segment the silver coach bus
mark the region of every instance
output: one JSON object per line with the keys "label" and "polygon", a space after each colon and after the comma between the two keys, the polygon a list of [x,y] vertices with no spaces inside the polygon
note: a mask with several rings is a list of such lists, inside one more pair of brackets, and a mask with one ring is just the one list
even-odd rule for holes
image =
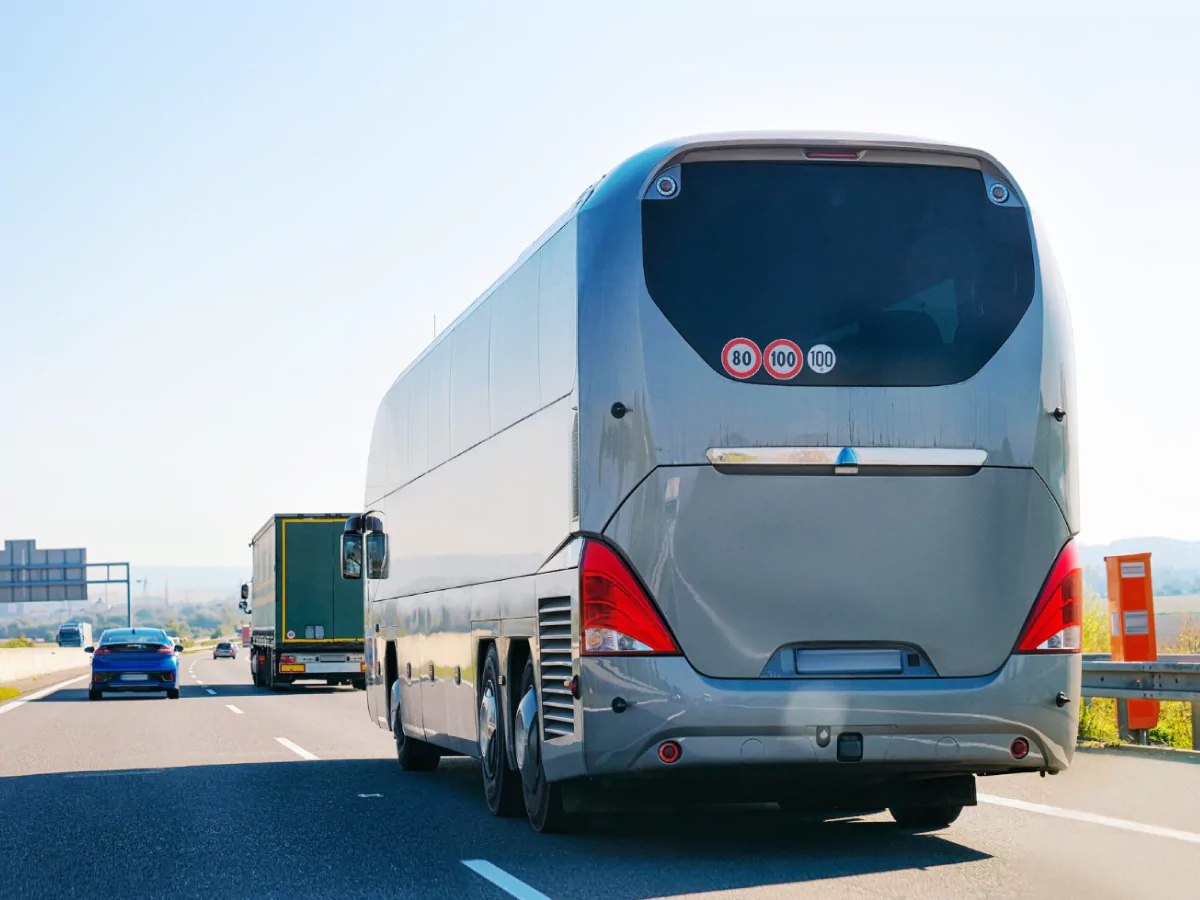
{"label": "silver coach bus", "polygon": [[343,538],[347,577],[361,577],[364,550],[369,715],[394,735],[404,769],[433,769],[443,753],[481,758],[486,804],[496,815],[526,814],[537,831],[566,828],[580,812],[702,800],[769,800],[802,812],[889,810],[902,826],[942,828],[975,801],[975,775],[1063,771],[1072,759],[1080,695],[1081,573],[1073,539],[1078,530],[1072,341],[1062,284],[1022,191],[998,161],[980,151],[909,139],[851,135],[722,135],[669,142],[633,156],[596,184],[397,379],[380,405],[372,437],[364,515],[351,518]]}

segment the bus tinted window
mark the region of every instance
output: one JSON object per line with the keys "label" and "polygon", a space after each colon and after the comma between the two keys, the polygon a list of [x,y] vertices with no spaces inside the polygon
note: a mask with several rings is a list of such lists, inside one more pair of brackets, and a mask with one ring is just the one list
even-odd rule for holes
{"label": "bus tinted window", "polygon": [[[775,339],[790,339],[806,352],[821,344],[834,352],[810,361],[787,383],[807,385],[917,386],[957,383],[976,374],[1008,338],[1031,303],[1034,284],[1033,252],[1025,209],[990,202],[980,171],[936,166],[775,162],[695,162],[682,165],[678,193],[673,199],[642,202],[644,272],[650,296],[691,347],[720,372],[722,350],[732,338],[750,338],[763,350]],[[764,365],[749,381],[778,384]]]}

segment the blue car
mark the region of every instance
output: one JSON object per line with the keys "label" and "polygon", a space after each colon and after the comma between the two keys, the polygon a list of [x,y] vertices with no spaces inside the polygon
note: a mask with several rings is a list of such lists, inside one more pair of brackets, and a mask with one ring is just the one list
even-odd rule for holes
{"label": "blue car", "polygon": [[166,692],[168,699],[178,699],[180,695],[178,684],[178,655],[181,651],[161,629],[147,628],[108,629],[102,636],[98,646],[85,648],[92,656],[92,672],[89,690],[89,700],[100,700],[104,692]]}

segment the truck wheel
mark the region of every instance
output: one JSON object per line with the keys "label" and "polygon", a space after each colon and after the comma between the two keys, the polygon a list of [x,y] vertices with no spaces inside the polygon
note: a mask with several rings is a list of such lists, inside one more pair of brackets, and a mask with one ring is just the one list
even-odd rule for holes
{"label": "truck wheel", "polygon": [[531,658],[526,664],[522,678],[515,736],[517,742],[516,749],[520,771],[526,812],[532,828],[539,833],[560,833],[572,830],[578,823],[577,817],[566,812],[563,805],[562,785],[548,782],[542,765],[540,724],[533,663]]}
{"label": "truck wheel", "polygon": [[478,740],[485,799],[491,814],[501,817],[519,816],[523,809],[523,799],[519,772],[509,769],[507,755],[507,733],[499,683],[499,661],[497,649],[492,645],[488,650],[482,676],[478,714]]}
{"label": "truck wheel", "polygon": [[944,805],[922,806],[905,805],[890,808],[889,811],[896,823],[902,827],[920,831],[938,830],[947,827],[957,819],[963,809],[962,805]]}
{"label": "truck wheel", "polygon": [[437,749],[426,742],[405,735],[402,725],[402,714],[398,704],[393,712],[393,728],[398,761],[402,770],[427,772],[436,769],[440,761],[440,755]]}

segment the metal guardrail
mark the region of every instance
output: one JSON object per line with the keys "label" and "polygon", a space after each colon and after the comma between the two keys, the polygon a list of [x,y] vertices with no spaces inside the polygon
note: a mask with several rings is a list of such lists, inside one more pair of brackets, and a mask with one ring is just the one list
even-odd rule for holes
{"label": "metal guardrail", "polygon": [[1122,739],[1148,743],[1148,736],[1143,729],[1129,729],[1128,724],[1126,701],[1132,699],[1183,701],[1191,704],[1193,750],[1200,750],[1200,655],[1162,655],[1157,662],[1114,662],[1107,655],[1087,654],[1083,660],[1083,682],[1082,691],[1085,698],[1112,698],[1117,700],[1118,730]]}

